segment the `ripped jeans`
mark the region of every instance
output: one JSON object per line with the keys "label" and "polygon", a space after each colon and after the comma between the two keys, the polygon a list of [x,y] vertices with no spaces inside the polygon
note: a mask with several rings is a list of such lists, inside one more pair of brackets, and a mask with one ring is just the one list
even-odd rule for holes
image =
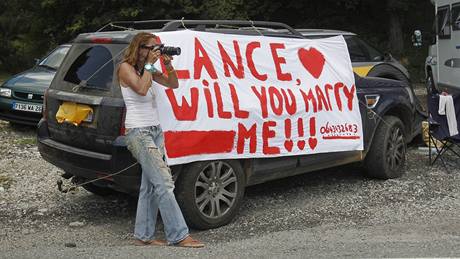
{"label": "ripped jeans", "polygon": [[164,153],[164,138],[163,133],[159,125],[139,128],[127,129],[126,140],[128,149],[137,160],[141,166],[142,170],[142,177],[137,208],[134,237],[144,241],[154,240],[155,227],[158,211],[160,211],[164,227],[165,234],[167,241],[171,244],[177,243],[184,239],[189,235],[189,231],[177,202],[173,193],[174,185],[170,169],[163,159]]}

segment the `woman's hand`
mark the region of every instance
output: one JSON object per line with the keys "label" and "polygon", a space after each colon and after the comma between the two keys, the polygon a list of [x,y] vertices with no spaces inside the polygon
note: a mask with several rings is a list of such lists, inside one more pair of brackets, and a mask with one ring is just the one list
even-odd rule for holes
{"label": "woman's hand", "polygon": [[163,59],[163,61],[164,65],[169,67],[171,64],[172,59],[173,61],[173,57],[168,55],[162,55]]}
{"label": "woman's hand", "polygon": [[161,55],[161,54],[160,50],[151,50],[153,51],[149,51],[149,53],[147,57],[147,63],[149,63],[153,64],[158,60]]}
{"label": "woman's hand", "polygon": [[157,82],[169,88],[173,89],[178,88],[178,80],[176,72],[173,67],[170,61],[174,58],[168,55],[162,55],[163,61],[164,66],[165,64],[167,75],[167,77],[161,73],[153,75],[153,79]]}

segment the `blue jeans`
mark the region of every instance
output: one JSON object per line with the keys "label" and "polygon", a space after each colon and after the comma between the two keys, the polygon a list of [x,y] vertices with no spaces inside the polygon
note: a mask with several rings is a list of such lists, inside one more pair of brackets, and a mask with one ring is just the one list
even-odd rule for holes
{"label": "blue jeans", "polygon": [[154,235],[157,216],[159,209],[163,221],[165,234],[167,241],[171,244],[177,243],[184,239],[189,235],[189,231],[173,192],[174,186],[170,169],[163,159],[164,153],[164,137],[160,126],[152,126],[147,127],[128,129],[126,137],[127,147],[140,164],[142,169],[142,177],[137,208],[134,237],[144,241],[154,240]]}

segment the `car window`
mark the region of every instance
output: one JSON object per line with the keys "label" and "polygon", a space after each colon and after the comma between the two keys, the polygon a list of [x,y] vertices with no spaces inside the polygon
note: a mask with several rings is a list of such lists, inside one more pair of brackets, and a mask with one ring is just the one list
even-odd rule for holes
{"label": "car window", "polygon": [[353,36],[357,42],[358,41],[367,51],[367,53],[371,61],[382,61],[384,58],[383,54],[375,48],[363,40],[355,36]]}
{"label": "car window", "polygon": [[64,78],[65,81],[88,88],[95,88],[105,90],[110,89],[112,83],[114,68],[114,63],[110,51],[104,46],[97,45],[87,49],[77,57],[69,69]]}
{"label": "car window", "polygon": [[443,6],[438,8],[436,19],[437,21],[437,34],[440,40],[441,39],[450,39],[451,37],[450,22],[450,13],[449,6]]}
{"label": "car window", "polygon": [[69,47],[67,46],[62,46],[57,48],[46,57],[39,63],[39,66],[44,66],[49,67],[55,69],[59,68],[65,56],[69,49]]}
{"label": "car window", "polygon": [[367,52],[367,51],[357,39],[356,37],[350,36],[345,36],[345,40],[347,44],[349,53],[350,54],[350,58],[352,62],[367,62],[371,61]]}
{"label": "car window", "polygon": [[460,4],[457,4],[452,6],[452,26],[453,30],[460,30]]}

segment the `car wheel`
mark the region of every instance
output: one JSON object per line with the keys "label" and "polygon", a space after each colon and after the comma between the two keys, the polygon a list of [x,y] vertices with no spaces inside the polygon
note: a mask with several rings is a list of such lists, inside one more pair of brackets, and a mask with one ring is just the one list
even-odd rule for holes
{"label": "car wheel", "polygon": [[202,161],[189,164],[179,176],[176,182],[176,192],[177,200],[181,208],[188,225],[196,229],[206,229],[215,228],[229,223],[235,216],[241,204],[244,195],[245,183],[245,178],[243,170],[239,162],[235,160],[219,160],[217,161]]}
{"label": "car wheel", "polygon": [[404,172],[404,168],[406,157],[406,146],[404,130],[404,126],[399,118],[392,116],[384,116],[382,121],[379,125],[374,136],[374,138],[369,151],[366,157],[365,162],[366,169],[369,176],[380,179],[388,179],[400,177]]}
{"label": "car wheel", "polygon": [[410,82],[408,78],[398,69],[390,65],[389,65],[381,64],[383,65],[378,65],[373,68],[368,74],[367,76],[384,78],[396,80],[401,81],[403,81],[405,84],[410,85]]}
{"label": "car wheel", "polygon": [[113,195],[117,193],[116,191],[107,187],[103,187],[95,185],[91,183],[89,183],[81,186],[89,192],[99,196],[106,196]]}

